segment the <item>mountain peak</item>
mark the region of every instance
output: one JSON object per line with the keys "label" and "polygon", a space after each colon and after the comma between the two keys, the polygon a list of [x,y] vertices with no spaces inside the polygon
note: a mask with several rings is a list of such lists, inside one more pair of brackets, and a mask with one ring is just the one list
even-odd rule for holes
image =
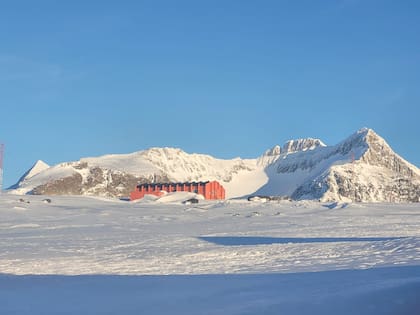
{"label": "mountain peak", "polygon": [[365,132],[365,138],[367,143],[371,145],[375,143],[377,144],[381,144],[383,146],[389,147],[389,146],[384,139],[380,136],[372,129],[367,129]]}
{"label": "mountain peak", "polygon": [[18,187],[20,183],[31,178],[45,170],[51,167],[46,163],[41,160],[37,160],[29,170],[23,174],[16,184],[15,184],[8,188],[10,189],[14,189]]}
{"label": "mountain peak", "polygon": [[327,146],[319,139],[307,138],[303,138],[301,139],[289,140],[281,147],[277,145],[266,151],[263,156],[269,157],[272,156],[278,156],[282,154],[286,154],[303,151],[313,150],[319,147],[323,147]]}
{"label": "mountain peak", "polygon": [[304,138],[302,139],[290,140],[286,142],[283,146],[281,154],[282,153],[289,153],[298,152],[302,151],[313,150],[319,147],[324,147],[326,146],[322,141],[318,139],[308,138]]}
{"label": "mountain peak", "polygon": [[150,148],[139,152],[144,156],[163,156],[178,155],[186,153],[181,149],[180,148],[166,147],[152,147]]}
{"label": "mountain peak", "polygon": [[373,150],[377,152],[383,152],[380,154],[385,154],[394,153],[393,151],[386,141],[380,136],[372,129],[368,128],[362,128],[355,133],[346,140],[344,141],[350,144],[354,147],[364,147],[362,148]]}
{"label": "mountain peak", "polygon": [[281,147],[278,145],[276,145],[270,149],[267,150],[264,154],[264,156],[277,156],[281,154]]}
{"label": "mountain peak", "polygon": [[383,141],[384,141],[383,138],[378,135],[373,129],[364,127],[365,128],[362,128],[357,131],[352,135],[348,138],[360,138],[365,140],[363,141],[369,142],[369,140],[374,140],[379,139]]}
{"label": "mountain peak", "polygon": [[28,171],[25,175],[25,179],[28,179],[38,174],[46,169],[50,167],[50,166],[41,160],[37,160],[34,164]]}
{"label": "mountain peak", "polygon": [[357,134],[367,133],[371,131],[373,131],[373,129],[367,127],[363,127],[356,131]]}
{"label": "mountain peak", "polygon": [[343,141],[337,145],[340,151],[343,155],[347,154],[351,152],[356,153],[354,152],[359,152],[359,157],[368,149],[372,147],[375,143],[380,143],[382,147],[386,147],[389,148],[388,144],[386,144],[385,140],[378,135],[373,129],[367,128],[366,127],[358,130]]}

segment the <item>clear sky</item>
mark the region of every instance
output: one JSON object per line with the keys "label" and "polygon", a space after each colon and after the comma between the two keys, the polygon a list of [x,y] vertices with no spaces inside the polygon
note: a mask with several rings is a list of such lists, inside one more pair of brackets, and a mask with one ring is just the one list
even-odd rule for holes
{"label": "clear sky", "polygon": [[127,1],[80,0],[64,1],[0,0],[0,142],[5,144],[4,187],[11,185],[39,158],[50,164],[110,153],[128,153],[156,146],[179,147],[190,153],[206,153],[221,158],[254,158],[276,144],[283,144],[287,139],[307,137],[319,138],[328,144],[336,144],[363,126],[372,128],[389,142],[395,151],[414,164],[420,167],[420,1],[370,0],[255,0]]}

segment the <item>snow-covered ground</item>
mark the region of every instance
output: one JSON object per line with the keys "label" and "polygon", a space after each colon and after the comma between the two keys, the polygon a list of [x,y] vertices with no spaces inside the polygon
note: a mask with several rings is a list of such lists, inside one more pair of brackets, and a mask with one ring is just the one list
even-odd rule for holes
{"label": "snow-covered ground", "polygon": [[264,203],[235,200],[212,202],[201,200],[199,204],[184,205],[174,196],[159,201],[152,198],[138,202],[130,202],[87,197],[71,197],[19,196],[4,194],[0,196],[0,308],[0,314],[420,314],[420,204],[358,204],[275,201]]}

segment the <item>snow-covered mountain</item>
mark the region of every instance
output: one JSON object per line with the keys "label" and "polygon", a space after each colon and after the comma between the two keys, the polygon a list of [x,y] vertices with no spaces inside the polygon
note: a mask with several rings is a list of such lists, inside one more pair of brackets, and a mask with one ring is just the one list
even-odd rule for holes
{"label": "snow-covered mountain", "polygon": [[[59,194],[94,195],[120,197],[128,195],[138,183],[157,182],[178,182],[216,180],[220,181],[230,193],[229,197],[243,196],[258,189],[266,179],[260,171],[254,160],[244,160],[239,158],[230,160],[217,159],[211,156],[202,154],[189,154],[179,149],[171,148],[153,148],[129,154],[109,155],[87,158],[83,158],[79,161],[62,163],[45,169],[35,174],[30,169],[12,188],[14,193],[25,194]],[[245,181],[248,185],[241,185],[241,181]],[[259,174],[264,177],[258,179]]]}
{"label": "snow-covered mountain", "polygon": [[[406,161],[394,152],[386,142],[372,130],[363,128],[344,141],[333,147],[327,147],[317,151],[312,157],[308,155],[308,159],[302,159],[297,163],[285,166],[279,166],[278,172],[288,172],[295,168],[312,170],[309,178],[293,192],[292,197],[296,199],[316,198],[325,201],[335,200],[373,202],[383,201],[394,202],[420,202],[420,169]],[[323,167],[326,163],[329,167]]]}
{"label": "snow-covered mountain", "polygon": [[176,148],[154,148],[129,154],[84,158],[79,161],[62,163],[51,167],[38,162],[12,188],[14,193],[28,194],[76,194],[120,197],[125,196],[139,183],[154,182],[175,182],[217,180],[225,187],[228,198],[253,195],[287,196],[296,199],[317,199],[325,201],[371,201],[418,202],[420,197],[420,172],[417,167],[409,163],[393,152],[386,142],[372,130],[364,128],[358,131],[337,145],[327,146],[320,140],[311,138],[287,141],[283,146],[276,145],[257,159],[235,159],[225,160],[202,154],[190,154]]}

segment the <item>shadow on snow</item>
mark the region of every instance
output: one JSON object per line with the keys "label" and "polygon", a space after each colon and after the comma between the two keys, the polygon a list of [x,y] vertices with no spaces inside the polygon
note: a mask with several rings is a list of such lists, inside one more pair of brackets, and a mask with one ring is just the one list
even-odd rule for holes
{"label": "shadow on snow", "polygon": [[26,276],[0,275],[0,314],[156,314],[201,314],[214,315],[218,314],[243,315],[258,314],[319,315],[345,315],[356,314],[360,315],[393,314],[404,315],[419,314],[420,304],[418,297],[420,290],[420,266],[406,266],[368,269],[364,270],[342,270],[304,273],[276,274],[185,275],[128,276],[112,275],[87,275],[73,276],[51,275],[30,275]]}
{"label": "shadow on snow", "polygon": [[269,237],[240,236],[239,236],[203,236],[197,238],[201,240],[219,245],[228,246],[255,245],[282,244],[296,244],[319,243],[346,242],[369,242],[390,241],[399,239],[403,239],[403,237],[332,237],[310,238],[291,238]]}

